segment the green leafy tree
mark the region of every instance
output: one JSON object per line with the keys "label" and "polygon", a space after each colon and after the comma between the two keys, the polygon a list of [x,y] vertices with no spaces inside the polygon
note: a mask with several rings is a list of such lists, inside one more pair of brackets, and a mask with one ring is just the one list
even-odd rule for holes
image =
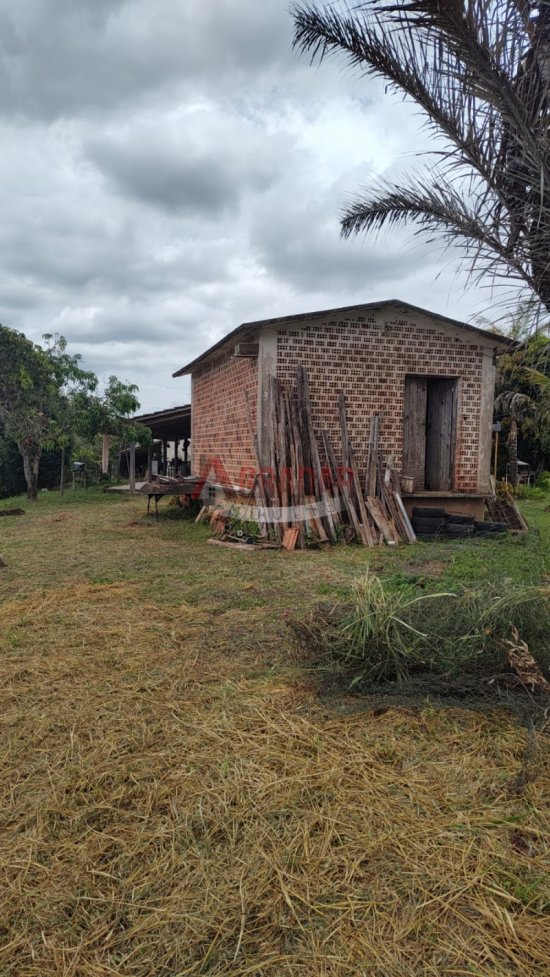
{"label": "green leafy tree", "polygon": [[136,385],[122,381],[111,374],[102,394],[84,389],[77,390],[71,393],[68,399],[68,418],[72,431],[87,440],[91,440],[99,434],[109,434],[127,443],[133,440],[148,443],[150,436],[149,430],[132,421],[132,415],[136,413],[140,406],[137,396],[138,389]]}
{"label": "green leafy tree", "polygon": [[81,390],[92,391],[97,385],[97,379],[93,373],[82,370],[79,356],[66,354],[66,340],[62,337],[45,336],[47,344],[45,348],[33,343],[23,334],[0,325],[0,422],[6,435],[15,441],[22,459],[28,499],[35,499],[37,495],[40,458],[44,450],[60,444],[67,435],[63,423],[69,397]]}
{"label": "green leafy tree", "polygon": [[389,88],[416,104],[437,141],[432,166],[416,170],[407,182],[383,182],[362,194],[343,214],[342,229],[344,236],[410,223],[462,250],[471,270],[526,283],[550,311],[550,3],[546,0],[373,0],[352,5],[336,0],[330,3],[301,2],[294,4],[295,47],[317,60],[339,53],[359,72],[383,79]]}
{"label": "green leafy tree", "polygon": [[500,357],[495,408],[497,416],[501,418],[507,430],[508,462],[508,477],[512,485],[517,485],[519,480],[518,463],[518,442],[521,435],[523,443],[536,467],[543,468],[550,460],[550,339],[540,329],[521,345]]}
{"label": "green leafy tree", "polygon": [[67,354],[67,341],[61,336],[44,335],[45,347],[35,344],[19,332],[0,326],[0,422],[5,438],[15,441],[22,459],[28,499],[36,499],[40,460],[46,450],[69,447],[75,435],[91,442],[99,434],[109,434],[127,443],[133,440],[148,444],[150,432],[132,421],[131,416],[139,407],[136,386],[111,375],[103,392],[98,392],[98,379],[95,373],[82,369],[80,356]]}
{"label": "green leafy tree", "polygon": [[68,417],[71,429],[79,438],[91,445],[101,435],[109,435],[111,439],[111,447],[119,451],[132,443],[138,443],[144,447],[152,442],[151,430],[133,421],[132,416],[141,407],[136,395],[138,390],[136,385],[122,381],[111,374],[102,395],[81,391],[71,397]]}

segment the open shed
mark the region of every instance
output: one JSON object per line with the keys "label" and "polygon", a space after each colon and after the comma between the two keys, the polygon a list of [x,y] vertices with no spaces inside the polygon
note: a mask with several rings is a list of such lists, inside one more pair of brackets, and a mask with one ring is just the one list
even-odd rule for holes
{"label": "open shed", "polygon": [[[159,443],[161,451],[159,462],[159,473],[188,474],[190,466],[189,457],[189,448],[191,441],[191,405],[187,404],[161,411],[134,416],[133,420],[151,430],[154,440]],[[153,449],[150,447],[147,465],[149,480],[153,473],[152,469]],[[173,455],[169,458],[169,444],[173,444]]]}
{"label": "open shed", "polygon": [[222,471],[234,486],[246,484],[248,471],[258,467],[248,417],[258,441],[262,465],[269,466],[266,435],[269,406],[269,377],[274,376],[288,387],[299,365],[306,368],[310,381],[313,424],[318,435],[324,431],[338,443],[338,396],[343,391],[348,402],[350,435],[355,446],[359,471],[365,473],[370,423],[373,414],[380,414],[380,447],[401,474],[412,482],[413,491],[405,496],[406,506],[438,504],[482,518],[485,497],[490,491],[490,463],[496,356],[511,344],[502,336],[397,300],[378,302],[244,323],[173,375],[192,374],[192,409],[193,475]]}

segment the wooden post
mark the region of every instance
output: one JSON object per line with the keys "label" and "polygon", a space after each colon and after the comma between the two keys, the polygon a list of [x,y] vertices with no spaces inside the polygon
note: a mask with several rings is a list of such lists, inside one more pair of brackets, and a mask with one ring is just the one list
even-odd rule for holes
{"label": "wooden post", "polygon": [[495,433],[494,463],[494,478],[496,484],[497,474],[498,449],[499,443],[499,433],[497,430]]}
{"label": "wooden post", "polygon": [[102,445],[102,461],[101,466],[103,474],[107,474],[109,469],[110,446],[111,440],[111,436],[108,434],[103,434]]}
{"label": "wooden post", "polygon": [[167,475],[168,451],[168,444],[166,440],[162,440],[162,454],[163,474]]}
{"label": "wooden post", "polygon": [[135,492],[135,453],[136,447],[134,442],[130,446],[130,475],[129,479],[130,485],[130,490],[132,494]]}
{"label": "wooden post", "polygon": [[263,476],[262,471],[259,444],[257,433],[253,423],[248,391],[245,390],[245,396],[246,414],[250,437],[252,442],[258,468],[257,483],[261,504],[263,509],[267,532],[269,535],[269,520],[267,512],[268,507]]}
{"label": "wooden post", "polygon": [[175,437],[174,444],[174,476],[177,477],[178,473],[178,449],[179,439]]}
{"label": "wooden post", "polygon": [[60,495],[63,496],[64,492],[65,465],[65,447],[63,446],[61,450],[61,460],[60,483]]}
{"label": "wooden post", "polygon": [[317,442],[314,431],[311,408],[308,379],[305,368],[301,365],[298,369],[298,385],[301,390],[305,425],[308,429],[312,462],[314,471],[318,484],[318,492],[325,507],[324,521],[329,536],[334,542],[338,541],[334,521],[332,515],[332,500],[329,495],[324,482],[318,448]]}
{"label": "wooden post", "polygon": [[152,479],[152,461],[153,447],[151,443],[148,448],[147,470],[147,474],[146,478],[149,483]]}

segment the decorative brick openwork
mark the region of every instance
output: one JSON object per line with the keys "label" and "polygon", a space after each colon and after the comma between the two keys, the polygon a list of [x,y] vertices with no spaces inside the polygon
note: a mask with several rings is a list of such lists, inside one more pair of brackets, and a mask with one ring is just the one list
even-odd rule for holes
{"label": "decorative brick openwork", "polygon": [[402,461],[405,376],[411,375],[458,377],[457,451],[455,465],[455,488],[459,491],[476,491],[479,483],[479,450],[483,347],[469,340],[475,339],[474,333],[465,333],[462,340],[443,327],[430,327],[407,318],[364,314],[351,317],[315,322],[299,329],[279,330],[277,340],[277,372],[281,381],[292,382],[298,365],[304,364],[309,374],[314,425],[318,432],[326,430],[340,460],[339,446],[341,441],[338,417],[338,394],[343,391],[347,397],[349,430],[361,473],[365,469],[370,420],[373,413],[380,413],[380,446],[385,456],[392,455],[399,470]]}
{"label": "decorative brick openwork", "polygon": [[205,474],[204,467],[215,459],[220,460],[230,480],[236,484],[247,484],[250,480],[250,469],[256,470],[256,462],[247,422],[245,404],[245,390],[249,394],[253,423],[256,424],[257,406],[258,372],[256,359],[235,358],[230,351],[198,367],[192,378],[192,461],[193,474]]}

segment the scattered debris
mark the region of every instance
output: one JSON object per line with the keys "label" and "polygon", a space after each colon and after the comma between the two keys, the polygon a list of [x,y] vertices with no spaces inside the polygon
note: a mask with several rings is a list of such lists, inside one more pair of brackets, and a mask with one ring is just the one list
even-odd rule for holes
{"label": "scattered debris", "polygon": [[529,650],[527,643],[520,638],[518,630],[514,626],[512,630],[513,640],[505,641],[510,649],[507,655],[508,662],[520,680],[531,692],[540,691],[550,693],[550,684],[544,676],[540,667]]}
{"label": "scattered debris", "polygon": [[490,496],[486,499],[486,507],[489,518],[492,521],[505,523],[508,529],[518,532],[523,532],[528,531],[528,526],[515,500],[509,490],[504,490],[497,491],[497,494]]}

